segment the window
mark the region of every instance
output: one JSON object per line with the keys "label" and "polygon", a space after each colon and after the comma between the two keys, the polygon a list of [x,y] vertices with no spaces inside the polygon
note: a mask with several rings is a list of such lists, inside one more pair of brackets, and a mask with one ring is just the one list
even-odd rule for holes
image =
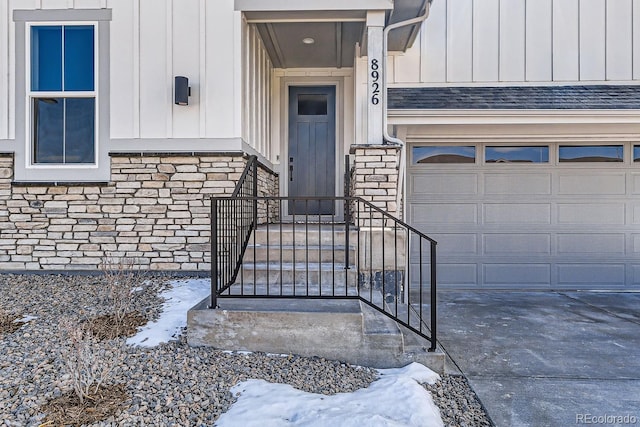
{"label": "window", "polygon": [[412,152],[413,164],[427,164],[460,163],[475,163],[476,154],[474,146],[414,146]]}
{"label": "window", "polygon": [[39,24],[31,26],[28,33],[30,37],[30,81],[28,85],[28,101],[31,114],[31,125],[30,164],[96,164],[96,60],[95,25],[51,25]]}
{"label": "window", "polygon": [[636,162],[640,162],[640,146],[636,145],[634,145],[633,150],[633,161]]}
{"label": "window", "polygon": [[485,150],[485,159],[486,163],[549,163],[549,146],[531,146],[525,147],[521,146],[517,147],[513,146],[487,146]]}
{"label": "window", "polygon": [[623,162],[623,145],[609,145],[605,146],[599,145],[587,146],[559,146],[559,162]]}

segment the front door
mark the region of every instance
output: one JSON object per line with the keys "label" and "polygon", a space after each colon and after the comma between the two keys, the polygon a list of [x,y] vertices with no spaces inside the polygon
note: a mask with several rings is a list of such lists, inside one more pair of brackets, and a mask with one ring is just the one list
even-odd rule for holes
{"label": "front door", "polygon": [[[335,197],[336,179],[336,136],[335,97],[336,91],[334,86],[290,86],[289,91],[289,130],[288,153],[288,196],[293,197]],[[335,209],[333,201],[300,200],[289,203],[289,215],[309,214],[314,215],[334,215]]]}

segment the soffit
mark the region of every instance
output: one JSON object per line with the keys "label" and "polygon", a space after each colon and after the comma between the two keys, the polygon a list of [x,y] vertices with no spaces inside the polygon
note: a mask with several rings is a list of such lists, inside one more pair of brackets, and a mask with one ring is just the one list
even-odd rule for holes
{"label": "soffit", "polygon": [[[247,22],[256,25],[271,59],[277,68],[339,67],[352,67],[355,55],[355,45],[364,41],[366,15],[368,10],[386,10],[388,24],[416,17],[424,10],[427,0],[395,0],[395,4],[390,0],[299,0],[294,2],[286,0],[235,0],[235,8],[244,12]],[[389,50],[403,51],[412,45],[419,30],[419,24],[410,27],[393,30],[389,36]],[[306,38],[313,38],[316,42],[308,46],[301,41]]]}

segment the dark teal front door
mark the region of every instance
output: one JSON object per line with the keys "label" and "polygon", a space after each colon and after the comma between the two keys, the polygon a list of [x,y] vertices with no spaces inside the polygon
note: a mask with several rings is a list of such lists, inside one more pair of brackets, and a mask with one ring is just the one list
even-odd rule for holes
{"label": "dark teal front door", "polygon": [[[335,197],[336,179],[336,125],[335,86],[290,86],[289,91],[289,130],[288,153],[288,196],[293,197]],[[328,201],[308,200],[289,203],[289,215],[311,214],[316,215],[333,215],[335,211],[334,201]]]}

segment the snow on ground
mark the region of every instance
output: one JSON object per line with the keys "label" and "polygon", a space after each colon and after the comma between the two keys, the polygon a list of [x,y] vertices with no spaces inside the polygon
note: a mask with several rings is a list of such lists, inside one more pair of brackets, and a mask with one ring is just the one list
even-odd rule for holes
{"label": "snow on ground", "polygon": [[205,298],[210,295],[210,279],[192,279],[190,280],[176,280],[171,282],[172,287],[159,295],[166,300],[163,304],[162,311],[159,319],[153,322],[150,322],[143,326],[136,335],[127,339],[127,344],[148,347],[153,347],[163,342],[167,342],[176,337],[187,324],[187,311]]}
{"label": "snow on ground", "polygon": [[444,426],[438,410],[429,393],[419,384],[426,383],[434,383],[440,376],[418,363],[413,363],[403,368],[379,370],[381,377],[365,389],[329,396],[304,392],[287,385],[270,383],[263,380],[250,380],[239,383],[230,390],[239,396],[237,402],[217,420],[216,426],[274,427],[284,425],[314,427],[337,425],[344,427],[378,426],[382,427],[419,426],[423,427]]}
{"label": "snow on ground", "polygon": [[[312,427],[324,427],[330,425],[349,427],[375,426],[384,427],[429,427],[444,426],[438,410],[429,393],[419,384],[435,382],[440,376],[417,362],[403,368],[379,370],[381,376],[367,388],[350,393],[341,393],[330,396],[304,392],[284,384],[276,384],[261,380],[250,380],[238,383],[231,390],[238,398],[231,408],[218,419],[216,426],[272,427],[286,425]],[[128,344],[152,347],[175,338],[186,324],[188,310],[210,294],[210,281],[206,279],[178,280],[171,282],[172,287],[160,295],[165,298],[160,319],[143,326],[136,335],[127,340]]]}

